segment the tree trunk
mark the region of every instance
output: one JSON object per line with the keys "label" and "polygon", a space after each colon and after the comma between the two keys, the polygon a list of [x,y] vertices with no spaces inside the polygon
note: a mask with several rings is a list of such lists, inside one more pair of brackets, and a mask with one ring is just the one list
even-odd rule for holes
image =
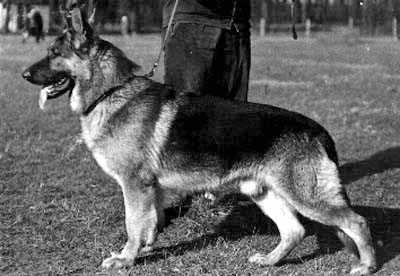
{"label": "tree trunk", "polygon": [[1,26],[0,32],[3,33],[8,33],[9,31],[8,27],[10,19],[10,13],[11,5],[9,1],[4,1],[3,4],[3,8],[5,11],[4,17],[2,21],[4,20],[4,24],[5,25]]}
{"label": "tree trunk", "polygon": [[265,36],[266,31],[267,27],[268,13],[268,5],[267,0],[262,0],[261,5],[261,11],[260,26],[260,36],[263,37]]}
{"label": "tree trunk", "polygon": [[55,33],[61,28],[59,18],[60,18],[59,9],[59,5],[58,0],[50,0],[49,3],[49,33]]}
{"label": "tree trunk", "polygon": [[351,27],[351,30],[354,26],[355,12],[355,1],[353,0],[349,0],[348,15],[349,13],[348,21],[348,25],[350,29]]}
{"label": "tree trunk", "polygon": [[390,17],[392,21],[392,35],[394,40],[398,40],[398,28],[397,15],[393,1],[394,0],[389,0],[388,4],[388,8],[390,12]]}

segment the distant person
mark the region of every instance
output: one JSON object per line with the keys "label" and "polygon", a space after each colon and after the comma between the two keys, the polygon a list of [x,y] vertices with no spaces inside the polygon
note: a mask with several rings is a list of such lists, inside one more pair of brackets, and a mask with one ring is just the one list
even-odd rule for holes
{"label": "distant person", "polygon": [[[165,44],[165,71],[164,82],[178,91],[200,94],[210,94],[228,99],[243,101],[247,101],[250,64],[250,19],[251,11],[250,0],[179,0],[170,34]],[[163,13],[163,21],[164,35],[176,0],[164,0]]]}
{"label": "distant person", "polygon": [[129,20],[128,16],[124,15],[121,18],[120,26],[121,28],[121,34],[124,36],[128,36],[126,35],[130,34],[130,27]]}
{"label": "distant person", "polygon": [[28,14],[28,17],[30,21],[29,30],[29,35],[35,37],[36,42],[39,43],[41,39],[44,39],[43,28],[43,21],[42,16],[37,8],[33,8]]}

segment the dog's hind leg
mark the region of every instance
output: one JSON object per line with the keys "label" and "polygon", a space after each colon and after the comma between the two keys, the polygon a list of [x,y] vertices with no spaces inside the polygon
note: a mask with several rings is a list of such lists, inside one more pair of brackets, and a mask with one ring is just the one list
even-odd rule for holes
{"label": "dog's hind leg", "polygon": [[248,261],[261,265],[275,265],[287,255],[291,252],[291,251],[303,238],[305,234],[304,228],[296,217],[296,212],[288,203],[288,202],[271,190],[265,191],[264,194],[257,196],[251,196],[251,190],[258,185],[254,182],[245,182],[240,185],[240,188],[243,193],[250,195],[254,202],[259,206],[263,213],[272,219],[276,225],[279,231],[281,240],[277,247],[273,251],[268,254],[264,254],[258,253],[250,257]]}
{"label": "dog's hind leg", "polygon": [[157,205],[157,189],[151,184],[145,185],[137,180],[123,182],[121,186],[123,190],[125,209],[125,220],[128,238],[128,239],[122,251],[118,254],[112,254],[112,256],[104,260],[102,264],[102,268],[119,268],[132,265],[142,246],[143,240],[145,243],[145,247],[150,249],[157,236],[157,226],[160,214]]}
{"label": "dog's hind leg", "polygon": [[371,236],[366,220],[361,216],[357,214],[349,208],[344,208],[339,211],[335,210],[335,215],[340,217],[337,220],[336,226],[346,234],[353,240],[357,247],[360,259],[360,264],[352,268],[350,274],[365,275],[370,274],[376,270],[376,265],[375,252]]}
{"label": "dog's hind leg", "polygon": [[[310,212],[303,210],[302,214],[309,218],[317,221],[326,225],[332,226],[343,232],[339,238],[344,242],[346,246],[349,246],[349,241],[352,248],[354,242],[360,258],[360,263],[351,269],[351,274],[360,275],[368,275],[376,270],[376,261],[375,252],[370,232],[366,220],[361,216],[352,211],[350,207],[346,206],[339,208],[337,206],[329,208],[323,208],[326,210],[314,210]],[[348,237],[343,238],[343,235],[347,235]]]}
{"label": "dog's hind leg", "polygon": [[[344,233],[354,241],[358,251],[360,259],[360,264],[351,269],[351,274],[366,275],[371,273],[376,270],[376,262],[375,253],[370,232],[366,220],[361,216],[357,214],[350,208],[348,199],[344,193],[343,188],[340,184],[337,168],[334,163],[325,157],[320,160],[318,165],[314,170],[316,178],[313,185],[314,189],[312,189],[313,193],[303,193],[301,201],[292,197],[289,199],[291,204],[297,211],[306,217],[324,224],[335,227]],[[300,182],[310,179],[307,175],[304,179],[300,179]],[[341,237],[342,242],[349,239]]]}

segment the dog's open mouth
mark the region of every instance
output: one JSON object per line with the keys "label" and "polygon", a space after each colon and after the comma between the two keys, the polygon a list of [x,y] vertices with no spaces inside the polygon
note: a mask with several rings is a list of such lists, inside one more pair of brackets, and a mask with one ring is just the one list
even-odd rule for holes
{"label": "dog's open mouth", "polygon": [[66,77],[64,77],[60,79],[55,83],[43,87],[42,90],[45,89],[47,93],[47,98],[50,99],[56,98],[67,92],[72,90],[74,86],[74,82],[72,78]]}
{"label": "dog's open mouth", "polygon": [[66,93],[67,92],[71,92],[75,85],[75,83],[73,79],[69,77],[62,77],[52,84],[43,86],[40,92],[39,105],[41,109],[44,109],[44,106],[48,98],[49,99],[53,99],[58,97]]}

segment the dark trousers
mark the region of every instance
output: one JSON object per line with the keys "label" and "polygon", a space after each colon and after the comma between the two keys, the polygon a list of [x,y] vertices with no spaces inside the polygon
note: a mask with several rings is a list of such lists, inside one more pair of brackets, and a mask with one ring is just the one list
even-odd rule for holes
{"label": "dark trousers", "polygon": [[201,24],[189,23],[180,23],[173,26],[165,47],[165,73],[164,80],[166,84],[181,92],[190,92],[198,94],[210,94],[228,99],[243,101],[247,101],[250,64],[250,32],[247,28],[245,31],[229,30]]}

